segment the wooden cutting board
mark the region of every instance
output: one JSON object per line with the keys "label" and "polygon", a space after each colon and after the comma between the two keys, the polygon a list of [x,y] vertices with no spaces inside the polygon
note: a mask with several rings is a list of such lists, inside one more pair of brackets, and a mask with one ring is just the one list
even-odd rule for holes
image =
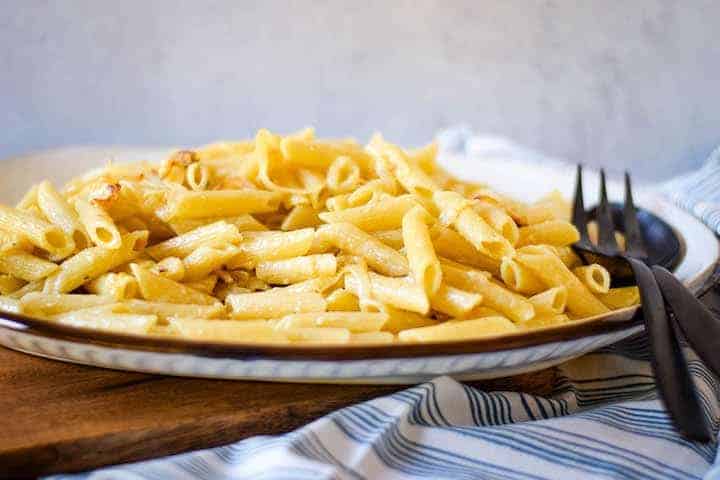
{"label": "wooden cutting board", "polygon": [[[49,473],[81,471],[106,465],[129,462],[225,444],[255,435],[279,434],[299,427],[331,411],[405,388],[401,386],[291,384],[179,378],[108,370],[47,360],[0,348],[0,478],[32,477]],[[488,390],[520,390],[531,393],[546,394],[551,390],[557,372],[550,368],[542,372],[470,384]]]}

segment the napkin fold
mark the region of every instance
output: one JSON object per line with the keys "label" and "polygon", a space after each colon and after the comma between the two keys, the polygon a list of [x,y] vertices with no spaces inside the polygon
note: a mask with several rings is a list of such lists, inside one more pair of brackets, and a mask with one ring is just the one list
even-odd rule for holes
{"label": "napkin fold", "polygon": [[[717,434],[720,421],[720,383],[687,346],[685,351],[706,416],[711,422],[716,441],[705,445],[685,440],[676,432],[658,396],[650,364],[650,354],[646,336],[642,334],[556,367],[555,381],[550,395],[543,397],[516,392],[483,392],[444,376],[391,395],[341,409],[285,435],[256,437],[221,447],[73,475],[56,475],[53,479],[236,479],[503,479],[534,480],[541,479],[720,479],[720,461],[717,457]],[[693,213],[720,234],[720,147],[700,170],[660,185],[660,190],[679,205]],[[498,155],[523,160],[553,162],[503,139],[473,136],[469,129],[454,129],[439,136],[443,149],[464,150],[469,156]]]}

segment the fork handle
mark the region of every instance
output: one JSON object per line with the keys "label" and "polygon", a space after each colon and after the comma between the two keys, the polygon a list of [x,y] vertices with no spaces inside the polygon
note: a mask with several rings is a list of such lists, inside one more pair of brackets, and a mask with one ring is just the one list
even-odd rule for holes
{"label": "fork handle", "polygon": [[641,294],[643,315],[652,353],[651,362],[660,394],[678,430],[690,439],[702,442],[709,442],[712,438],[689,371],[688,366],[677,337],[666,311],[665,302],[657,282],[651,270],[642,261],[626,257],[635,275]]}
{"label": "fork handle", "polygon": [[665,300],[670,306],[675,315],[678,324],[688,342],[700,358],[713,372],[716,376],[720,377],[720,319],[715,317],[674,275],[667,270],[659,266],[653,266],[652,270]]}

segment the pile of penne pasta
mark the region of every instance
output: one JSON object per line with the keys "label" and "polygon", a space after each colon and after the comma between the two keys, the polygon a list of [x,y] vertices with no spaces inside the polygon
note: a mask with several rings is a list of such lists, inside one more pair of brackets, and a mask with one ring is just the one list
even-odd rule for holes
{"label": "pile of penne pasta", "polygon": [[320,140],[308,129],[283,137],[261,129],[251,141],[214,144],[197,149],[177,151],[160,163],[112,164],[75,179],[59,190],[46,180],[32,187],[16,207],[0,206],[0,310],[40,317],[63,324],[131,333],[213,341],[279,343],[377,343],[463,340],[557,325],[639,303],[636,287],[610,288],[610,275],[601,265],[583,265],[569,246],[578,240],[578,232],[568,221],[568,205],[554,193],[535,203],[524,203],[507,197],[486,186],[454,179],[436,163],[436,144],[407,151],[375,135],[365,148],[352,140]]}

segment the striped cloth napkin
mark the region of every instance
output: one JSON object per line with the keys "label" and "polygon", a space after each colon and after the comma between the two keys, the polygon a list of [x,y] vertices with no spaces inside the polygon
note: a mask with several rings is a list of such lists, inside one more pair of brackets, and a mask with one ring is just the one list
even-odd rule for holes
{"label": "striped cloth napkin", "polygon": [[[717,457],[717,442],[707,445],[690,442],[677,435],[658,397],[651,369],[647,337],[640,335],[556,367],[556,380],[551,396],[541,397],[515,392],[483,392],[444,377],[387,396],[336,411],[286,435],[250,438],[227,446],[73,475],[58,475],[54,479],[88,478],[93,479],[328,479],[560,479],[720,479],[720,461]],[[720,152],[718,148],[702,169],[660,187],[670,198],[699,217],[720,234]],[[537,159],[537,155],[501,140],[472,137],[467,130],[453,130],[440,137],[445,148],[464,149],[472,156],[488,154]],[[717,436],[720,417],[720,384],[689,349],[685,349],[703,406]]]}

